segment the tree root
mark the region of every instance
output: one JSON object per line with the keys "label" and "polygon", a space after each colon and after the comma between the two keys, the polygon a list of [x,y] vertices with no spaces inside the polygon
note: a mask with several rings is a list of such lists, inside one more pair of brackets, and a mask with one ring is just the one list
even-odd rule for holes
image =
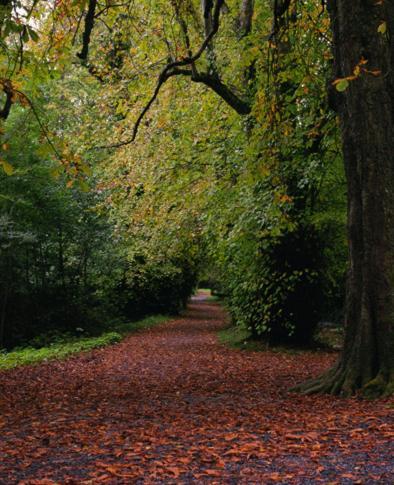
{"label": "tree root", "polygon": [[360,385],[361,381],[360,377],[350,370],[337,365],[326,373],[316,378],[300,384],[290,389],[291,391],[301,393],[306,395],[317,394],[327,394],[345,397],[349,397],[356,394],[360,394],[363,397],[371,399],[394,395],[394,379],[386,376],[381,372],[373,379],[369,381],[364,385]]}

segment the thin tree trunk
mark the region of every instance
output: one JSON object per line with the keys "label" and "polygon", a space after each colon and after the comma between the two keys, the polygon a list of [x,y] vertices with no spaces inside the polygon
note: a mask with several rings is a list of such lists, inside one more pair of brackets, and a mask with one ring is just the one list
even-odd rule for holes
{"label": "thin tree trunk", "polygon": [[61,280],[61,284],[64,291],[65,288],[65,280],[64,259],[64,245],[63,232],[61,223],[59,223],[58,228],[58,254],[59,268],[59,272]]}
{"label": "thin tree trunk", "polygon": [[0,349],[4,347],[5,341],[5,331],[8,301],[10,288],[10,282],[9,277],[11,268],[10,267],[10,258],[9,251],[6,251],[5,255],[3,256],[6,262],[4,269],[5,269],[5,273],[3,282],[3,287],[1,303],[0,314]]}
{"label": "thin tree trunk", "polygon": [[254,0],[242,0],[241,5],[239,19],[239,28],[241,36],[247,35],[251,32],[252,28],[252,23],[254,8]]}
{"label": "thin tree trunk", "polygon": [[8,287],[8,282],[7,282],[4,287],[1,307],[0,320],[0,349],[4,347],[5,335],[6,314],[7,314],[8,292],[9,288]]}

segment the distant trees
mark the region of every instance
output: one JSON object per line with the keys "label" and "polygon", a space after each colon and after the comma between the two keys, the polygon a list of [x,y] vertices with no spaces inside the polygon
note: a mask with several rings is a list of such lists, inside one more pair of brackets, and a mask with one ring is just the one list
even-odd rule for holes
{"label": "distant trees", "polygon": [[[41,144],[40,126],[31,118],[26,125],[29,109],[15,106],[5,126],[7,141],[2,154],[3,168],[0,173],[0,349],[23,345],[45,345],[65,334],[70,336],[97,334],[109,327],[115,319],[135,319],[150,313],[178,312],[183,307],[195,284],[196,276],[192,261],[183,262],[180,258],[165,261],[165,266],[158,261],[158,251],[152,255],[146,249],[143,257],[134,255],[139,249],[135,241],[127,241],[126,235],[118,230],[105,201],[111,191],[98,188],[99,179],[88,166],[83,166],[86,173],[91,170],[88,181],[86,174],[72,175],[75,165],[67,163],[68,177],[58,161],[51,161],[47,146]],[[69,112],[62,111],[63,144],[67,139],[74,121],[68,118]],[[53,89],[50,103],[54,106],[65,99],[57,99]],[[55,112],[49,121],[52,127],[57,127],[58,117]]]}

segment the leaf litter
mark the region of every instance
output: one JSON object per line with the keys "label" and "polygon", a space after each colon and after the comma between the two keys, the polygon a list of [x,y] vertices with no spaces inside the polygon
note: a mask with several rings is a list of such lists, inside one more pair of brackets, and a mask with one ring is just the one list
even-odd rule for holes
{"label": "leaf litter", "polygon": [[288,391],[291,386],[320,373],[333,364],[333,353],[309,352],[293,354],[268,351],[256,352],[230,349],[218,343],[216,332],[226,325],[226,313],[216,302],[194,300],[182,317],[152,329],[134,334],[118,344],[60,361],[0,372],[0,483],[26,485],[120,483],[201,483],[224,484],[252,483],[309,484],[394,484],[394,425],[392,399],[369,401],[356,398],[347,399],[328,396],[303,396]]}

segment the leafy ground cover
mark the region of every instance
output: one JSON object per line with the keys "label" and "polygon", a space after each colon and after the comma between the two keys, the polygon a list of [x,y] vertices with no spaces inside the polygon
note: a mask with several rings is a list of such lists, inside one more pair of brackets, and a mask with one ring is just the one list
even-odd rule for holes
{"label": "leafy ground cover", "polygon": [[136,322],[118,323],[113,325],[112,330],[97,337],[83,338],[70,338],[62,339],[47,346],[36,348],[29,347],[18,349],[14,351],[0,354],[0,370],[10,369],[19,366],[32,364],[54,359],[64,359],[72,354],[83,352],[120,342],[124,336],[131,332],[148,328],[159,323],[165,322],[170,317],[158,315],[156,316],[150,316]]}
{"label": "leafy ground cover", "polygon": [[216,303],[195,298],[183,317],[129,336],[117,345],[94,350],[62,361],[47,362],[36,366],[20,367],[0,373],[1,398],[0,403],[0,482],[25,484],[174,483],[356,484],[392,484],[394,479],[393,448],[393,399],[373,401],[293,394],[288,390],[291,386],[326,369],[336,357],[333,353],[306,352],[295,354],[272,352],[245,352],[225,346],[218,341],[217,332],[226,325],[225,311]]}

